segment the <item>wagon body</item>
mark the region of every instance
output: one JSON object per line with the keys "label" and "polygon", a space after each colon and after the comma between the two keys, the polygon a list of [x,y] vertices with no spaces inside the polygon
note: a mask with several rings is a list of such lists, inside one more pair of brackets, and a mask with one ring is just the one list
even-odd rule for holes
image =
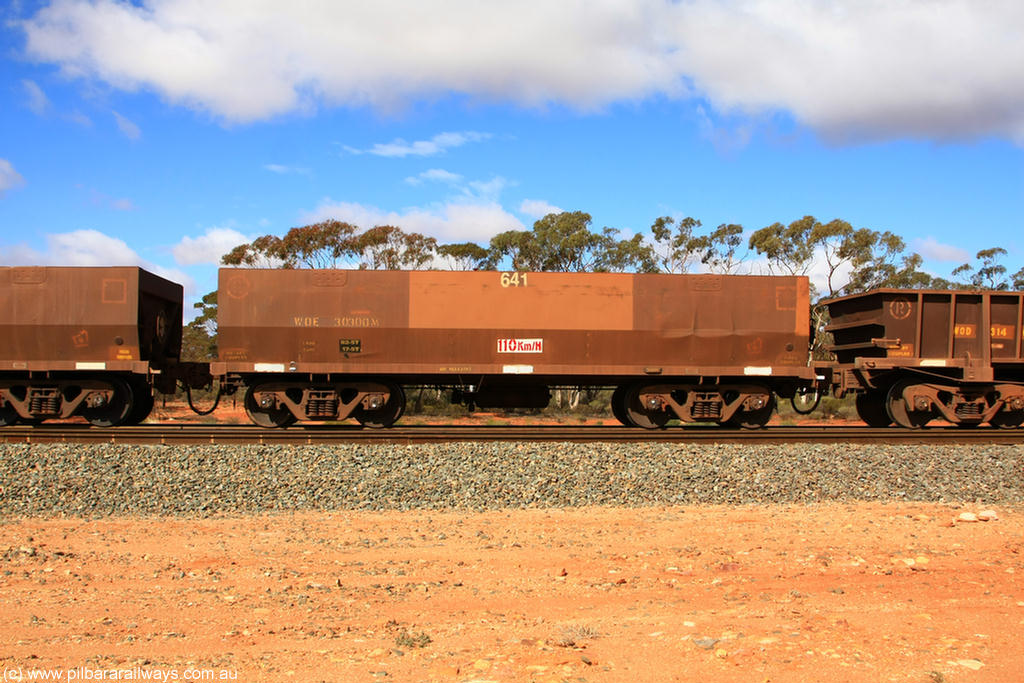
{"label": "wagon body", "polygon": [[[180,359],[183,287],[136,267],[0,267],[0,425],[82,416],[99,427],[144,421],[153,407],[153,386],[166,393],[173,392],[178,376],[184,376]],[[199,378],[209,373],[200,367]]]}
{"label": "wagon body", "polygon": [[285,426],[292,421],[355,418],[367,426],[393,425],[404,409],[403,385],[418,384],[451,388],[453,402],[473,406],[539,408],[547,405],[552,386],[612,387],[612,410],[623,423],[657,429],[674,416],[684,421],[741,419],[758,427],[770,417],[775,394],[791,392],[814,377],[807,365],[808,329],[808,283],[806,278],[579,273],[296,270],[221,270],[219,293],[219,359],[210,369],[227,387],[246,385],[245,405],[252,421],[265,426]]}
{"label": "wagon body", "polygon": [[808,377],[808,286],[806,278],[757,276],[309,270],[224,270],[220,272],[218,327],[220,362],[214,364],[213,374],[242,373],[385,375],[409,381],[444,381],[456,376],[508,377],[525,375],[585,383],[639,376],[684,377],[727,376]]}
{"label": "wagon body", "polygon": [[869,425],[884,426],[893,422],[906,427],[921,427],[937,416],[956,424],[988,423],[1003,428],[1017,427],[1024,422],[1024,317],[1024,292],[881,289],[826,301],[831,321],[826,329],[834,338],[831,348],[837,359],[831,374],[834,394],[856,393],[859,414]]}
{"label": "wagon body", "polygon": [[181,342],[182,287],[137,267],[0,267],[0,371],[139,370],[151,364],[158,366],[179,357]]}
{"label": "wagon body", "polygon": [[927,370],[962,379],[986,381],[1001,377],[1017,377],[1024,369],[1022,318],[1024,311],[1024,293],[989,291],[948,291],[881,289],[826,301],[831,319],[827,329],[834,337],[832,348],[840,367],[874,369],[897,367]]}

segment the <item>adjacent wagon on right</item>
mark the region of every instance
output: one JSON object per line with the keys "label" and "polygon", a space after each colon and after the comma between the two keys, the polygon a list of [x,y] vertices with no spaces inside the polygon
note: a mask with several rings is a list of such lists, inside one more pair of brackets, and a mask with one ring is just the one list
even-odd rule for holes
{"label": "adjacent wagon on right", "polygon": [[833,392],[840,396],[855,392],[858,415],[871,426],[886,426],[893,423],[910,428],[922,427],[935,418],[966,426],[985,423],[1004,428],[1019,427],[1024,421],[1024,319],[1024,293],[991,291],[947,291],[880,289],[825,301],[831,319],[826,329],[834,338]]}

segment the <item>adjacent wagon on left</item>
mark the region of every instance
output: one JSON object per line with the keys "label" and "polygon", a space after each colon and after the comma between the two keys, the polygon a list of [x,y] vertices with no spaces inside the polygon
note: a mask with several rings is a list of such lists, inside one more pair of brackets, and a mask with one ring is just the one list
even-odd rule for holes
{"label": "adjacent wagon on left", "polygon": [[181,344],[183,287],[137,267],[0,267],[0,426],[80,415],[97,426],[140,423],[153,409],[153,388],[174,392]]}

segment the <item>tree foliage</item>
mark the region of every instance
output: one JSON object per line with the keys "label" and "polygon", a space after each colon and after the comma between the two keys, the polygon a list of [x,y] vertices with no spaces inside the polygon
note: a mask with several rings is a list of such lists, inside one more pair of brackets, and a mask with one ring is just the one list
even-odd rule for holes
{"label": "tree foliage", "polygon": [[590,230],[591,216],[583,211],[548,214],[534,223],[532,230],[511,230],[500,233],[491,238],[486,268],[496,269],[504,263],[509,263],[512,270],[523,271],[585,272],[610,272],[633,271],[650,272],[656,270],[655,256],[641,234],[628,239],[619,239],[619,230],[606,227],[599,234]]}
{"label": "tree foliage", "polygon": [[[993,247],[978,251],[975,257],[979,263],[976,267],[968,263],[963,264],[952,271],[951,275],[956,280],[955,284],[968,288],[996,290],[1008,290],[1013,282],[1007,278],[1007,268],[999,262],[999,258],[1007,255],[1007,251],[1001,247]],[[1023,270],[1013,275],[1014,280],[1024,272]]]}
{"label": "tree foliage", "polygon": [[436,252],[437,239],[417,233],[406,233],[396,226],[385,225],[374,227],[362,233],[358,241],[358,252],[361,258],[360,268],[375,270],[419,269],[431,262]]}
{"label": "tree foliage", "polygon": [[932,278],[921,270],[922,258],[916,253],[905,254],[906,247],[903,239],[888,231],[876,231],[865,228],[856,228],[839,218],[824,224],[809,214],[787,225],[775,223],[754,232],[749,239],[749,247],[767,258],[769,272],[793,275],[808,275],[815,267],[822,271],[825,282],[825,296],[832,297],[879,287],[921,288],[931,286]]}
{"label": "tree foliage", "polygon": [[439,245],[437,251],[438,255],[444,258],[450,270],[478,270],[485,267],[489,254],[488,250],[473,242]]}
{"label": "tree foliage", "polygon": [[259,236],[253,242],[236,247],[221,259],[222,264],[251,267],[302,268],[331,268],[344,267],[364,269],[418,269],[430,264],[437,250],[437,239],[417,233],[406,233],[396,226],[376,226],[364,231],[349,223],[333,220],[327,220],[314,224],[291,228],[282,239],[272,235]]}
{"label": "tree foliage", "polygon": [[652,254],[656,268],[661,272],[677,274],[687,273],[694,262],[699,260],[699,251],[701,247],[701,237],[694,232],[702,225],[700,221],[691,217],[682,218],[678,222],[671,216],[663,216],[656,219],[650,228],[653,238]]}
{"label": "tree foliage", "polygon": [[204,295],[200,301],[194,304],[194,308],[199,309],[199,315],[183,327],[181,355],[181,360],[200,362],[217,358],[217,291]]}

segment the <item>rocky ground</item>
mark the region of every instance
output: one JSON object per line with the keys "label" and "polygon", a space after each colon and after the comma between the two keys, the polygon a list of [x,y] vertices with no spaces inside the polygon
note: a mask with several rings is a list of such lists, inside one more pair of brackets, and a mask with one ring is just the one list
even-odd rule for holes
{"label": "rocky ground", "polygon": [[0,446],[0,664],[6,679],[59,669],[66,680],[196,678],[253,681],[821,681],[1014,681],[1024,669],[1018,634],[1024,622],[1024,447],[570,445],[564,444],[438,444],[410,446],[272,447],[186,447]]}
{"label": "rocky ground", "polygon": [[402,446],[374,445],[304,446],[163,446],[0,445],[0,514],[8,516],[186,515],[199,516],[309,510],[501,509],[505,508],[773,503],[840,501],[984,501],[1003,504],[1024,503],[1024,448],[1017,446],[902,446],[827,444],[741,445],[484,443],[453,443]]}

